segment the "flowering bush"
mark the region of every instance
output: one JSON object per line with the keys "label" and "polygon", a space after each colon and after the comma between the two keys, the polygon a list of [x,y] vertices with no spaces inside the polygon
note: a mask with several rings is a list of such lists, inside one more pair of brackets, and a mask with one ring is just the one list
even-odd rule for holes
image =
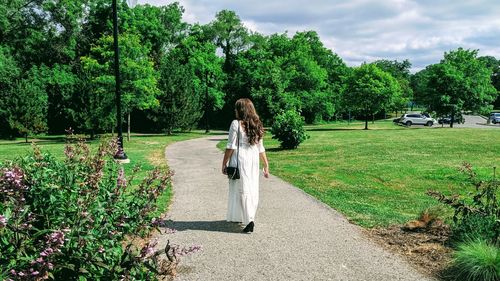
{"label": "flowering bush", "polygon": [[124,245],[125,237],[138,234],[146,235],[151,228],[152,214],[156,209],[156,200],[169,183],[171,175],[158,169],[153,170],[138,186],[130,186],[132,176],[126,178],[122,167],[111,159],[117,147],[114,141],[102,143],[93,155],[83,141],[68,142],[65,147],[65,159],[61,161],[35,147],[33,154],[12,162],[0,164],[0,280],[40,280],[49,278],[59,280],[154,280],[155,273],[144,259],[151,248],[150,244],[134,251],[132,244]]}

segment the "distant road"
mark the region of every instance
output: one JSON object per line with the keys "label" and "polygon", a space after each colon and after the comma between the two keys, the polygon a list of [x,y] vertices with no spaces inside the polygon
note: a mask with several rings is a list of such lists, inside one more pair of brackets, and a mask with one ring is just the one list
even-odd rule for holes
{"label": "distant road", "polygon": [[[487,125],[487,119],[477,115],[462,115],[465,119],[465,123],[463,124],[454,124],[454,127],[459,128],[495,128],[500,129],[500,124],[493,124]],[[449,128],[449,124],[444,124],[444,126],[448,126]],[[434,125],[437,126],[441,126],[439,125]]]}

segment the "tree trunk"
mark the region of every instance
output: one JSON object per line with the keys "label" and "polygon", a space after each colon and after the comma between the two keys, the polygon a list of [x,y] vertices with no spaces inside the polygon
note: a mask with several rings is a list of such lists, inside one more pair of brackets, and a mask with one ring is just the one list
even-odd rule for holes
{"label": "tree trunk", "polygon": [[453,128],[454,120],[455,112],[456,111],[452,110],[450,124],[450,128]]}
{"label": "tree trunk", "polygon": [[374,114],[372,114],[372,124],[374,124]]}
{"label": "tree trunk", "polygon": [[28,143],[28,134],[26,131],[25,136],[25,142]]}
{"label": "tree trunk", "polygon": [[131,125],[130,120],[131,116],[130,112],[128,112],[127,121],[127,141],[130,141],[130,131]]}
{"label": "tree trunk", "polygon": [[205,81],[205,115],[206,129],[205,133],[209,133],[210,129],[209,128],[209,104],[208,85],[208,71],[206,72]]}
{"label": "tree trunk", "polygon": [[368,113],[365,113],[365,128],[363,129],[367,130],[368,128]]}

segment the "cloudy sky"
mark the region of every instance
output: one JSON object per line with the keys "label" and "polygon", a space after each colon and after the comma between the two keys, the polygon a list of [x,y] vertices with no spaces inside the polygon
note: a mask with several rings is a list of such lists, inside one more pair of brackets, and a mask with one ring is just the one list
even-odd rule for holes
{"label": "cloudy sky", "polygon": [[[500,0],[352,0],[348,1],[334,0],[255,0],[251,1],[223,0],[178,0],[185,9],[184,20],[191,23],[198,22],[204,24],[213,20],[217,11],[224,9],[233,10],[239,15],[245,26],[250,29],[266,35],[287,32],[291,37],[296,31],[313,30],[318,32],[325,46],[337,53],[350,67],[380,59],[398,60],[409,59],[415,72],[430,64],[437,63],[443,56],[444,52],[461,47],[480,50],[479,55],[491,55],[500,60]],[[174,2],[167,0],[139,0],[140,4],[164,5]]]}

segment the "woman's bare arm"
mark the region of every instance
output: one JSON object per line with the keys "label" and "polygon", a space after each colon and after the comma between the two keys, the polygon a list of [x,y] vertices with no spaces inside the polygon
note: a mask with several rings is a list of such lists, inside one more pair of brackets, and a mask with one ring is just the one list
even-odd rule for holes
{"label": "woman's bare arm", "polygon": [[263,153],[259,153],[260,158],[263,164],[263,173],[265,178],[268,178],[269,176],[269,166],[267,157],[265,152],[261,152]]}
{"label": "woman's bare arm", "polygon": [[224,155],[222,165],[222,172],[225,176],[227,174],[226,170],[227,166],[227,164],[230,158],[234,151],[234,149],[226,149]]}

